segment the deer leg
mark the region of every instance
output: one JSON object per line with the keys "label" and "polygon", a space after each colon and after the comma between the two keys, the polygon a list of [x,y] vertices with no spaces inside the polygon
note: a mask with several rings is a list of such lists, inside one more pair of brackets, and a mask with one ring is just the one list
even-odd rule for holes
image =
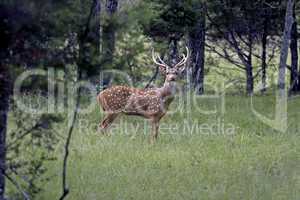
{"label": "deer leg", "polygon": [[99,127],[103,134],[104,134],[106,130],[112,123],[116,118],[119,115],[116,113],[111,113],[106,116],[105,117],[99,125]]}
{"label": "deer leg", "polygon": [[153,122],[152,120],[152,125],[151,138],[150,143],[153,144],[155,140],[157,140],[159,132],[159,121],[155,120]]}

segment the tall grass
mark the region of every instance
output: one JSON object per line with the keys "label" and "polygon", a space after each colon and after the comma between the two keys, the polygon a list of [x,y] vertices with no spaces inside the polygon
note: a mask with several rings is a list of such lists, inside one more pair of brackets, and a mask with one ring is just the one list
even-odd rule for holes
{"label": "tall grass", "polygon": [[[245,199],[278,200],[298,200],[300,196],[300,115],[299,111],[300,103],[300,97],[289,100],[289,124],[287,132],[281,133],[265,125],[255,117],[250,108],[250,101],[248,97],[232,96],[226,96],[225,112],[222,116],[219,112],[212,114],[203,114],[193,106],[189,113],[176,112],[165,117],[162,121],[161,134],[158,141],[153,145],[149,144],[149,128],[142,118],[128,117],[122,117],[116,121],[110,132],[110,136],[103,136],[95,130],[103,114],[97,109],[89,115],[81,115],[74,133],[74,137],[72,141],[68,172],[68,179],[70,190],[69,200],[89,199],[110,200],[137,199],[166,200],[170,199],[237,200]],[[55,176],[45,186],[38,199],[57,199],[61,191],[61,163],[63,138],[55,154],[60,158],[57,162],[49,163],[49,176]],[[272,96],[254,97],[255,108],[269,117],[273,116],[274,101]],[[218,103],[211,99],[198,99],[201,110],[210,110],[219,109]],[[231,127],[233,131],[227,132],[218,131],[218,126]],[[61,126],[61,133],[64,138],[65,126]],[[173,104],[173,110],[179,105]],[[167,125],[172,123],[172,127]]]}

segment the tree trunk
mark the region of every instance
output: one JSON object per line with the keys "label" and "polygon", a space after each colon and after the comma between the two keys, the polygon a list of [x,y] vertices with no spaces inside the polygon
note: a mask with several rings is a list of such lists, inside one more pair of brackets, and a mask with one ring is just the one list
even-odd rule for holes
{"label": "tree trunk", "polygon": [[196,93],[200,95],[204,93],[204,76],[205,54],[205,44],[206,28],[206,24],[205,5],[203,5],[201,9],[199,9],[203,14],[199,17],[197,22],[196,24],[189,33],[189,45],[191,49],[191,57],[193,68],[193,72],[192,77]]}
{"label": "tree trunk", "polygon": [[246,91],[248,95],[254,94],[253,93],[254,84],[253,81],[253,71],[252,64],[249,63],[246,69]]}
{"label": "tree trunk", "polygon": [[9,68],[6,62],[8,60],[9,56],[8,50],[13,40],[13,35],[7,30],[10,30],[8,25],[11,25],[3,21],[1,17],[0,23],[1,27],[0,34],[2,42],[0,44],[0,172],[1,170],[0,177],[0,200],[4,200],[5,188],[5,183],[6,161],[6,142],[7,126],[7,122],[9,107],[9,101],[11,93],[11,78],[9,75]]}
{"label": "tree trunk", "polygon": [[248,95],[252,95],[253,94],[254,84],[253,72],[252,59],[253,42],[253,38],[251,33],[250,32],[248,37],[249,47],[249,53],[247,57],[246,64],[246,91]]}
{"label": "tree trunk", "polygon": [[[100,69],[100,65],[94,64],[94,59],[99,57],[100,55],[100,21],[101,5],[101,1],[99,0],[93,0],[92,4],[89,11],[87,19],[84,25],[82,30],[80,30],[78,34],[79,36],[78,41],[79,39],[79,55],[78,64],[82,71],[88,75],[89,77],[98,73]],[[82,3],[84,3],[83,0]]]}
{"label": "tree trunk", "polygon": [[178,43],[177,39],[173,38],[172,37],[169,48],[170,49],[169,52],[170,52],[169,59],[170,66],[173,66],[177,64],[178,58],[177,59],[178,53]]}
{"label": "tree trunk", "polygon": [[94,27],[95,31],[94,29],[95,35],[94,39],[95,41],[95,49],[96,49],[95,53],[98,58],[100,55],[100,50],[101,30],[101,2],[100,0],[96,0],[95,5],[95,23]]}
{"label": "tree trunk", "polygon": [[[294,19],[294,22],[292,26],[291,35],[290,52],[291,50],[291,64],[290,83],[290,93],[294,93],[297,92],[299,82],[298,77],[298,43],[297,45],[298,40],[297,23]],[[293,18],[295,19],[296,16],[295,11],[295,6],[294,4],[293,13]]]}
{"label": "tree trunk", "polygon": [[280,60],[279,70],[278,79],[278,89],[280,90],[280,94],[283,95],[284,95],[285,91],[285,84],[286,68],[286,64],[288,55],[289,43],[291,35],[291,31],[294,20],[293,17],[293,8],[294,0],[288,0],[287,4],[285,21],[285,25],[283,38],[281,47]]}
{"label": "tree trunk", "polygon": [[265,19],[264,24],[264,28],[262,38],[262,62],[261,66],[262,74],[262,84],[261,93],[265,93],[266,91],[266,71],[267,65],[266,61],[267,55],[267,38],[268,36],[267,29],[268,31],[267,22],[268,24],[267,19]]}
{"label": "tree trunk", "polygon": [[106,25],[104,26],[103,27],[103,31],[102,35],[103,39],[103,58],[105,61],[105,63],[109,65],[112,64],[113,60],[113,56],[115,49],[115,29],[116,29],[114,21],[113,16],[117,10],[118,6],[118,0],[106,0],[105,9],[109,17],[109,19]]}
{"label": "tree trunk", "polygon": [[1,172],[0,177],[0,200],[4,200],[5,186],[5,180],[6,160],[6,142],[7,124],[7,120],[9,108],[9,99],[11,91],[10,82],[11,84],[9,75],[8,68],[5,64],[0,62],[0,87],[1,85],[0,92],[0,168]]}

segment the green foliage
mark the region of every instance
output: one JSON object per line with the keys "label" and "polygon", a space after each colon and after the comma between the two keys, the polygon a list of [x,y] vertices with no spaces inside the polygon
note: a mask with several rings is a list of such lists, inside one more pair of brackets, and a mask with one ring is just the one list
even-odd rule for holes
{"label": "green foliage", "polygon": [[[140,29],[134,29],[130,31],[119,35],[118,36],[118,41],[116,45],[116,50],[115,57],[113,65],[113,68],[127,71],[135,83],[139,82],[143,80],[147,77],[147,73],[156,67],[151,68],[152,62],[150,55],[151,51],[150,50],[150,44],[149,40],[142,35]],[[149,72],[148,75],[149,77]]]}
{"label": "green foliage", "polygon": [[167,40],[174,39],[179,40],[183,36],[186,31],[186,29],[194,25],[196,20],[196,14],[192,8],[190,1],[176,1],[168,0],[160,1],[157,0],[153,1],[144,1],[151,6],[146,6],[153,9],[154,11],[159,12],[158,15],[152,17],[148,23],[142,23],[144,30],[145,34],[150,35],[153,39],[162,40]]}
{"label": "green foliage", "polygon": [[[211,29],[212,32],[222,30],[226,33],[230,30],[232,30],[240,35],[246,35],[250,32],[258,38],[262,34],[264,26],[265,20],[267,20],[268,28],[268,35],[280,35],[282,31],[281,29],[284,21],[285,9],[285,5],[276,0],[272,1],[254,1],[232,0],[221,3],[218,0],[208,1],[207,5],[211,23],[215,28]],[[219,35],[221,41],[225,36]],[[215,35],[216,39],[219,36]]]}
{"label": "green foliage", "polygon": [[[11,113],[13,115],[10,117],[9,130],[7,140],[7,171],[8,175],[18,181],[20,186],[33,198],[40,192],[45,189],[42,185],[51,178],[51,175],[47,174],[48,168],[47,166],[50,161],[56,160],[54,152],[58,142],[58,132],[56,129],[57,124],[63,121],[63,116],[47,114],[27,114],[15,107]],[[19,191],[15,191],[13,186],[8,192],[10,197],[19,196]]]}

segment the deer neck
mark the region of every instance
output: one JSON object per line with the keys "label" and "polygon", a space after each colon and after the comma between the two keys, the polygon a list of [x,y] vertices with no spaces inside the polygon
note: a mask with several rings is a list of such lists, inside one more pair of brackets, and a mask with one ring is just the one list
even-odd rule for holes
{"label": "deer neck", "polygon": [[163,98],[169,97],[173,97],[176,93],[176,90],[177,86],[176,82],[172,81],[173,82],[165,81],[165,82],[163,86],[163,87],[160,88],[160,93]]}

